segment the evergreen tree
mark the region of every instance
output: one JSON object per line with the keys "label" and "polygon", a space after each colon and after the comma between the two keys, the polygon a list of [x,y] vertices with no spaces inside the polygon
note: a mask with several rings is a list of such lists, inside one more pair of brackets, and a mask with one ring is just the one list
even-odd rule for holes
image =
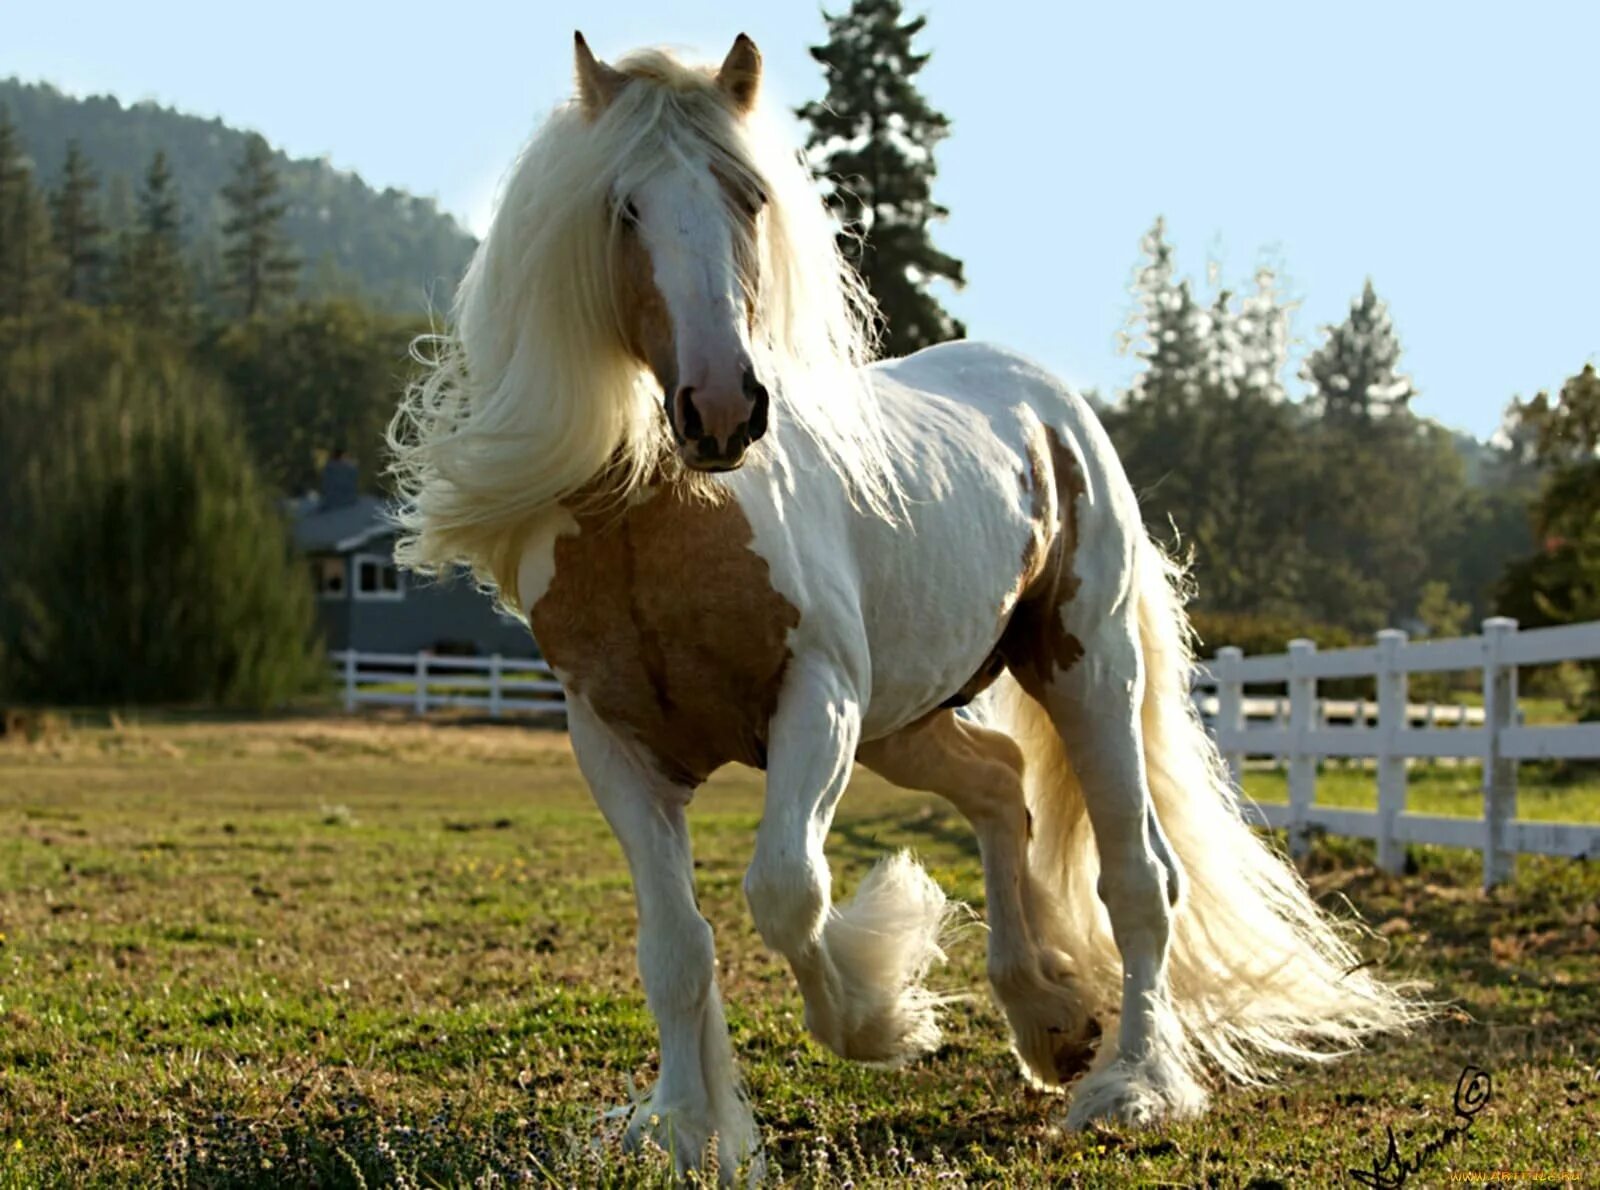
{"label": "evergreen tree", "polygon": [[1399,373],[1400,345],[1385,304],[1379,300],[1369,278],[1360,297],[1352,303],[1349,315],[1341,325],[1324,327],[1326,342],[1306,359],[1302,375],[1312,386],[1314,407],[1328,420],[1363,423],[1407,409],[1416,392],[1409,378]]}
{"label": "evergreen tree", "polygon": [[[258,477],[224,394],[151,336],[125,332],[101,343],[92,324],[88,337],[52,339],[0,370],[0,409],[49,410],[30,420],[23,473],[0,476],[9,518],[22,531],[0,540],[0,646],[6,688],[23,698],[55,703],[125,704],[186,702],[259,707],[279,704],[323,679],[314,637],[314,603],[302,564],[291,557],[286,529],[271,493]],[[0,448],[8,430],[0,423]]]}
{"label": "evergreen tree", "polygon": [[278,491],[302,492],[317,485],[323,453],[334,443],[348,444],[354,453],[375,462],[397,399],[410,342],[426,325],[385,315],[349,301],[301,302],[280,313],[226,324],[202,342],[201,358],[209,371],[219,376],[228,386],[242,413],[242,428],[263,478]]}
{"label": "evergreen tree", "polygon": [[927,287],[940,278],[959,288],[964,284],[963,263],[933,246],[929,225],[949,213],[930,196],[936,170],[932,151],[949,133],[949,119],[929,106],[913,81],[930,56],[915,52],[912,45],[926,18],[904,19],[900,0],[853,0],[848,11],[835,17],[824,12],[829,41],[809,51],[827,73],[827,97],[796,110],[812,126],[807,145],[832,183],[827,202],[842,222],[841,249],[860,271],[880,311],[885,354],[900,355],[965,334],[965,328],[943,309]]}
{"label": "evergreen tree", "polygon": [[[19,135],[7,109],[0,106],[0,285],[14,278],[18,270],[16,262],[16,231],[14,224],[22,196],[30,180],[30,172],[24,159]],[[0,313],[5,312],[6,296],[0,293]]]}
{"label": "evergreen tree", "polygon": [[[1555,402],[1542,392],[1529,403],[1514,402],[1510,417],[1522,427],[1542,476],[1541,489],[1531,511],[1539,552],[1508,565],[1499,588],[1499,609],[1530,626],[1572,623],[1600,619],[1600,374],[1591,363],[1565,382]],[[1591,675],[1583,712],[1584,718],[1600,720],[1600,661],[1586,663]]]}
{"label": "evergreen tree", "polygon": [[[1388,311],[1369,280],[1342,324],[1325,328],[1326,341],[1308,357],[1302,375],[1312,385],[1307,404],[1320,416],[1308,430],[1307,451],[1319,476],[1306,540],[1313,563],[1306,587],[1306,600],[1320,613],[1363,630],[1416,620],[1428,582],[1442,573],[1465,576],[1450,552],[1460,546],[1453,531],[1468,507],[1464,462],[1448,432],[1410,412],[1415,386],[1401,370],[1401,348]],[[1472,592],[1451,588],[1456,598]]]}
{"label": "evergreen tree", "polygon": [[1135,309],[1122,341],[1142,365],[1127,395],[1104,419],[1137,491],[1141,491],[1146,519],[1154,533],[1165,537],[1174,530],[1193,549],[1201,606],[1214,610],[1291,611],[1298,550],[1297,523],[1302,468],[1293,450],[1297,417],[1284,398],[1281,375],[1286,361],[1289,316],[1270,270],[1258,271],[1254,292],[1241,299],[1222,289],[1205,305],[1195,299],[1189,280],[1178,276],[1163,220],[1158,219],[1141,243],[1143,258],[1134,280]]}
{"label": "evergreen tree", "polygon": [[98,208],[98,179],[83,154],[77,140],[68,141],[60,184],[51,197],[54,236],[64,272],[63,292],[69,300],[87,302],[99,297],[101,269],[105,259],[104,244],[105,227]]}
{"label": "evergreen tree", "polygon": [[181,238],[182,213],[170,166],[164,153],[158,150],[150,162],[139,197],[136,225],[119,236],[119,250],[112,287],[118,302],[137,323],[178,333],[190,323],[190,291]]}
{"label": "evergreen tree", "polygon": [[1140,243],[1144,259],[1137,270],[1133,286],[1135,309],[1122,339],[1123,349],[1134,355],[1142,365],[1129,395],[1130,400],[1145,402],[1166,412],[1180,410],[1199,396],[1211,358],[1205,317],[1193,298],[1189,281],[1177,278],[1173,248],[1165,237],[1165,219],[1158,217]]}
{"label": "evergreen tree", "polygon": [[287,249],[280,225],[289,207],[278,198],[280,186],[271,150],[263,137],[253,133],[249,138],[233,179],[221,192],[231,211],[222,228],[229,241],[224,254],[227,288],[247,318],[265,310],[275,299],[295,293],[299,264]]}
{"label": "evergreen tree", "polygon": [[59,284],[59,259],[52,240],[48,204],[36,183],[14,126],[6,112],[0,109],[0,317],[35,317],[53,305]]}

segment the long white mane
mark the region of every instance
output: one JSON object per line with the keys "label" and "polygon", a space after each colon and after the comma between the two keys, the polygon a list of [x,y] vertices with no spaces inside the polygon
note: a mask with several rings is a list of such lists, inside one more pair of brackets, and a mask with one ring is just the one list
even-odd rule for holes
{"label": "long white mane", "polygon": [[515,610],[518,557],[525,531],[541,514],[599,484],[612,499],[659,479],[669,445],[657,382],[624,348],[612,265],[620,226],[612,200],[657,172],[709,157],[717,169],[757,184],[769,197],[759,228],[759,280],[753,294],[752,359],[773,395],[773,428],[748,466],[760,466],[790,425],[814,439],[859,508],[893,518],[902,504],[891,443],[882,426],[861,369],[871,356],[870,301],[859,278],[837,252],[834,226],[796,150],[760,111],[736,116],[709,71],[685,67],[665,52],[650,50],[627,57],[617,67],[632,80],[597,118],[589,119],[574,101],[559,108],[531,138],[508,177],[489,231],[458,290],[451,333],[426,338],[425,373],[409,389],[387,435],[402,503],[398,561],[426,573],[463,563]]}

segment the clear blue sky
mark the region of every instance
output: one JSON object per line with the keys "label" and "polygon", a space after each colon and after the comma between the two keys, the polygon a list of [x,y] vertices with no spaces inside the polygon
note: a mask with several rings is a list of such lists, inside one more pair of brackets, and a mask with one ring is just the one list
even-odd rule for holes
{"label": "clear blue sky", "polygon": [[[1594,83],[1600,3],[1482,5],[1438,2],[1039,4],[947,0],[906,6],[931,18],[921,44],[934,55],[920,81],[931,102],[954,119],[953,136],[940,148],[938,196],[955,212],[936,237],[967,264],[969,286],[948,301],[976,336],[1015,345],[1074,381],[1111,390],[1127,381],[1132,364],[1115,350],[1140,234],[1163,212],[1185,268],[1200,277],[1215,258],[1227,280],[1245,279],[1263,257],[1280,265],[1300,306],[1295,328],[1303,350],[1322,324],[1339,319],[1369,273],[1391,307],[1426,414],[1484,436],[1510,396],[1552,386],[1600,354],[1600,102]],[[655,42],[719,57],[742,27],[766,55],[770,98],[793,104],[821,94],[822,75],[805,50],[824,30],[814,4],[711,2],[351,3],[335,0],[235,4],[86,0],[6,5],[0,74],[52,82],[71,92],[147,98],[258,130],[294,155],[325,155],[369,180],[432,196],[481,231],[497,180],[533,124],[568,91],[572,29],[580,26],[603,57]]]}

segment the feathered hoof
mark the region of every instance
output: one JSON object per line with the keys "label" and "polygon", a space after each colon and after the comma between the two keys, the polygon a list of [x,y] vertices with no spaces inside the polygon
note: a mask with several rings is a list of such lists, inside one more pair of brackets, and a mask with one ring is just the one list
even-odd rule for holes
{"label": "feathered hoof", "polygon": [[1036,1089],[1059,1090],[1090,1069],[1100,1043],[1101,1025],[1088,1014],[1073,983],[1060,964],[1052,975],[1040,970],[1040,964],[1030,961],[1007,968],[991,967],[991,984],[1006,1016],[1023,1075]]}
{"label": "feathered hoof", "polygon": [[716,1120],[710,1111],[698,1111],[685,1107],[658,1107],[649,1097],[635,1106],[623,1138],[624,1151],[632,1153],[651,1143],[670,1155],[679,1176],[693,1171],[703,1176],[713,1172],[721,1186],[758,1185],[765,1177],[765,1159],[759,1147],[759,1135],[753,1116],[743,1103],[728,1112],[728,1119]]}
{"label": "feathered hoof", "polygon": [[1066,1121],[1068,1129],[1080,1130],[1095,1124],[1131,1127],[1143,1127],[1197,1116],[1205,1110],[1209,1096],[1178,1061],[1154,1057],[1132,1062],[1119,1057],[1093,1071],[1075,1088]]}
{"label": "feathered hoof", "polygon": [[828,1004],[807,1003],[807,1021],[814,1035],[845,1059],[895,1066],[937,1049],[943,1039],[937,1010],[953,997],[933,993],[923,985],[930,968],[945,959],[942,942],[954,911],[942,891],[908,853],[903,852],[881,861],[868,875],[850,902],[836,909],[824,929],[823,945],[837,978],[837,996]]}

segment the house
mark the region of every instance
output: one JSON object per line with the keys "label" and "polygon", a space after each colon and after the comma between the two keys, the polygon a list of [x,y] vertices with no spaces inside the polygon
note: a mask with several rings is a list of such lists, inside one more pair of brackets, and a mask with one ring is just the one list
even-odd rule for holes
{"label": "house", "polygon": [[402,572],[392,559],[396,533],[384,498],[360,493],[358,464],[336,450],[324,467],[320,490],[291,505],[293,541],[308,560],[318,604],[318,612],[328,649],[404,654],[501,655],[508,657],[538,657],[538,650],[526,626],[499,609],[492,599],[478,590],[465,572],[446,578],[424,578]]}

